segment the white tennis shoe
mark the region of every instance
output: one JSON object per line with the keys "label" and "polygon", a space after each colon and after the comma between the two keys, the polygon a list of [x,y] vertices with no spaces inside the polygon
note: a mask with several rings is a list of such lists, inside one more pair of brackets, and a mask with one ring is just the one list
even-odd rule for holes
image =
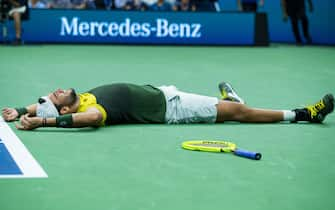
{"label": "white tennis shoe", "polygon": [[219,87],[220,93],[222,97],[222,100],[226,100],[236,102],[243,104],[245,104],[245,101],[240,97],[238,95],[234,90],[230,84],[226,82],[221,82],[218,87]]}

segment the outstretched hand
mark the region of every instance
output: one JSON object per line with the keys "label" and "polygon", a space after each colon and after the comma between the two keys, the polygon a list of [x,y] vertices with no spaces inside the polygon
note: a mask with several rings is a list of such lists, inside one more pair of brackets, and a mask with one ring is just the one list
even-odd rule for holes
{"label": "outstretched hand", "polygon": [[30,117],[29,114],[24,114],[26,115],[22,115],[20,119],[20,124],[16,123],[15,125],[17,129],[22,130],[32,130],[37,128],[41,126],[42,125],[42,121],[43,119],[39,117]]}
{"label": "outstretched hand", "polygon": [[9,108],[5,107],[7,108],[2,109],[2,115],[5,121],[10,122],[15,120],[19,115],[20,114],[16,111],[17,110],[13,108]]}

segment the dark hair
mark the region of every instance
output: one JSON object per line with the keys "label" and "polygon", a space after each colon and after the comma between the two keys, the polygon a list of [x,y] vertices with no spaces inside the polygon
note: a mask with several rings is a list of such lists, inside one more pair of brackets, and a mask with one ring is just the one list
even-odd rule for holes
{"label": "dark hair", "polygon": [[71,92],[70,91],[70,95],[68,99],[69,99],[65,105],[71,106],[72,105],[76,102],[77,96],[77,95],[74,89],[72,88],[70,88]]}
{"label": "dark hair", "polygon": [[74,89],[72,88],[70,88],[71,91],[69,96],[65,102],[63,103],[65,104],[54,104],[56,108],[58,111],[59,113],[61,109],[64,106],[71,106],[76,102],[77,96],[77,95]]}

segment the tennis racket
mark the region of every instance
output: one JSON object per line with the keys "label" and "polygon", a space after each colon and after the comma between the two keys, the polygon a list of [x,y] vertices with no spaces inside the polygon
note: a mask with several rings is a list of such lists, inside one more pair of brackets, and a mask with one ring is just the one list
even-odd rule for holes
{"label": "tennis racket", "polygon": [[235,144],[231,142],[223,141],[203,140],[193,140],[191,141],[186,141],[182,143],[182,148],[189,150],[199,151],[216,152],[224,152],[228,153],[233,152],[235,155],[255,160],[260,160],[262,156],[261,153],[253,152],[240,149],[237,148],[236,144]]}

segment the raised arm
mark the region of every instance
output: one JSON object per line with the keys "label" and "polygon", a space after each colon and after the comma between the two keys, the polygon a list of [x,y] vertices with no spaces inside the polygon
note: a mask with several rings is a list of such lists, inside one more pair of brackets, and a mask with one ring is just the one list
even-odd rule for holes
{"label": "raised arm", "polygon": [[94,108],[91,108],[86,111],[87,112],[69,114],[58,116],[60,117],[52,118],[30,117],[28,114],[21,116],[20,120],[20,124],[16,124],[17,129],[24,130],[32,130],[39,127],[60,127],[67,128],[90,127],[95,127],[100,126],[103,118],[101,113],[98,109]]}
{"label": "raised arm", "polygon": [[36,114],[36,112],[37,104],[33,104],[26,107],[18,108],[10,108],[6,107],[2,109],[2,117],[3,117],[5,121],[9,122],[14,121],[21,116],[27,114],[29,114],[29,116],[35,116]]}

